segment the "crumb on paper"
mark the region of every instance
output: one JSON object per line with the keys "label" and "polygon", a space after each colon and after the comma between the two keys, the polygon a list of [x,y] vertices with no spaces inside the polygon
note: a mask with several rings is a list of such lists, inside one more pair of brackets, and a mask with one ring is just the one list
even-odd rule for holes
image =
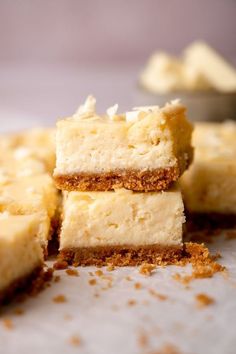
{"label": "crumb on paper", "polygon": [[24,310],[21,308],[18,307],[13,310],[13,314],[20,316],[24,314]]}
{"label": "crumb on paper", "polygon": [[67,302],[67,297],[66,299],[65,295],[60,294],[54,297],[53,298],[53,302],[58,303],[63,303]]}
{"label": "crumb on paper", "polygon": [[234,229],[230,230],[227,230],[225,233],[225,238],[228,240],[232,240],[236,239],[236,230]]}
{"label": "crumb on paper", "polygon": [[132,306],[136,305],[137,302],[135,301],[137,300],[132,299],[128,300],[128,304],[127,302],[128,306]]}
{"label": "crumb on paper", "polygon": [[214,304],[215,302],[214,298],[213,298],[208,295],[203,293],[198,293],[200,294],[197,294],[195,298],[196,298],[197,303],[198,307],[204,307]]}
{"label": "crumb on paper", "polygon": [[99,298],[100,296],[100,294],[99,293],[95,293],[94,296],[95,298]]}
{"label": "crumb on paper", "polygon": [[169,298],[165,295],[157,292],[153,289],[149,289],[150,296],[151,294],[152,296],[157,298],[162,301],[168,300],[166,299]]}
{"label": "crumb on paper", "polygon": [[71,345],[76,346],[80,346],[81,344],[81,340],[79,336],[78,335],[74,335],[70,337],[69,341]]}
{"label": "crumb on paper", "polygon": [[91,279],[88,281],[89,285],[93,286],[96,285],[97,282],[96,279]]}
{"label": "crumb on paper", "polygon": [[111,264],[109,264],[106,269],[106,270],[110,272],[115,270],[115,266]]}
{"label": "crumb on paper", "polygon": [[59,275],[55,275],[57,276],[54,276],[54,282],[57,283],[61,280],[61,277]]}
{"label": "crumb on paper", "polygon": [[72,320],[73,317],[71,316],[73,315],[67,314],[64,315],[64,320]]}
{"label": "crumb on paper", "polygon": [[104,274],[102,270],[99,269],[95,271],[95,275],[99,277],[103,276]]}
{"label": "crumb on paper", "polygon": [[147,334],[144,331],[140,332],[140,333],[138,337],[138,345],[140,348],[144,348],[148,347],[149,343],[149,338]]}
{"label": "crumb on paper", "polygon": [[4,327],[9,330],[12,330],[14,327],[14,325],[11,319],[7,318],[3,318],[2,322]]}
{"label": "crumb on paper", "polygon": [[146,276],[151,276],[152,272],[156,269],[156,266],[154,264],[144,263],[143,263],[139,269],[139,273]]}
{"label": "crumb on paper", "polygon": [[60,270],[67,269],[68,267],[68,263],[66,261],[62,260],[58,259],[60,260],[58,260],[53,264],[53,268],[56,270]]}
{"label": "crumb on paper", "polygon": [[152,350],[146,354],[181,354],[181,352],[175,345],[171,344],[165,344],[165,345],[161,347],[162,348],[156,350]]}
{"label": "crumb on paper", "polygon": [[89,276],[94,276],[93,272],[90,271],[88,272]]}
{"label": "crumb on paper", "polygon": [[138,290],[142,288],[142,286],[140,282],[136,282],[134,285],[134,287],[137,291]]}
{"label": "crumb on paper", "polygon": [[125,279],[128,281],[132,281],[132,278],[130,276],[126,276]]}
{"label": "crumb on paper", "polygon": [[66,269],[66,271],[67,275],[71,276],[75,276],[78,277],[79,275],[79,274],[78,270],[69,268],[70,269]]}

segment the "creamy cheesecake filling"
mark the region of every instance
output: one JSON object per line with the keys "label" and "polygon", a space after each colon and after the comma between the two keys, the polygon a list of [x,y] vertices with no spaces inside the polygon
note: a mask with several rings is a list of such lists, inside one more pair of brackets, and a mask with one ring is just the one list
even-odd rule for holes
{"label": "creamy cheesecake filling", "polygon": [[153,245],[174,246],[182,244],[182,226],[184,222],[183,204],[181,194],[177,188],[166,192],[152,193],[135,193],[131,191],[121,189],[114,192],[70,192],[64,196],[63,220],[60,237],[60,249],[73,248],[105,246],[141,246]]}
{"label": "creamy cheesecake filling", "polygon": [[36,239],[39,224],[35,215],[27,216],[13,216],[6,213],[0,215],[0,257],[1,261],[0,274],[0,292],[3,291],[15,281],[25,276],[28,276],[37,267],[43,265],[43,253],[41,248]]}

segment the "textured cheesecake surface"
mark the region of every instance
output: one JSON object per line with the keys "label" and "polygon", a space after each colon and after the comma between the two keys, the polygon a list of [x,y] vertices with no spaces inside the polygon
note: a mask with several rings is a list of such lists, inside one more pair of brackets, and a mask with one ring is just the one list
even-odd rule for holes
{"label": "textured cheesecake surface", "polygon": [[151,107],[140,107],[133,111],[118,115],[115,106],[108,109],[107,115],[99,116],[95,110],[95,99],[89,97],[85,103],[73,117],[59,121],[57,125],[56,144],[56,151],[57,159],[54,177],[58,187],[65,190],[81,190],[85,191],[108,190],[124,187],[131,190],[146,191],[167,189],[173,181],[177,180],[189,165],[192,159],[192,151],[191,142],[192,126],[187,120],[185,114],[185,107],[175,101],[161,109],[157,106]]}
{"label": "textured cheesecake surface", "polygon": [[40,226],[38,230],[38,237],[42,245],[46,248],[49,239],[51,235],[51,225],[53,220],[56,216],[56,212],[58,205],[58,192],[55,187],[52,178],[46,174],[16,179],[15,179],[10,182],[0,185],[0,212],[8,211],[10,213],[14,215],[27,215],[37,213]]}
{"label": "textured cheesecake surface", "polygon": [[37,215],[22,215],[14,216],[6,213],[0,213],[0,290],[0,303],[5,298],[6,294],[11,293],[16,290],[17,290],[18,286],[23,284],[23,280],[27,278],[38,268],[42,268],[43,262],[43,254],[42,249],[38,242],[36,236],[38,232],[39,224]]}
{"label": "textured cheesecake surface", "polygon": [[190,168],[181,178],[181,185],[186,206],[189,212],[204,213],[236,214],[236,124],[233,122],[227,122],[223,123],[197,123],[193,135],[193,143],[195,147],[195,155],[193,164]]}
{"label": "textured cheesecake surface", "polygon": [[[138,263],[146,260],[147,254],[152,254],[151,261],[156,262],[161,253],[167,260],[169,255],[182,248],[182,226],[184,222],[183,205],[181,194],[178,188],[177,187],[165,192],[156,192],[140,193],[122,189],[114,191],[102,192],[73,192],[65,193],[64,197],[63,214],[63,219],[60,237],[60,248],[61,254],[71,261],[75,260],[82,264],[107,263],[104,253],[112,257],[112,254],[119,254],[120,264],[129,264],[127,258],[127,254],[137,251],[134,259],[130,259],[131,265],[134,260]],[[96,256],[92,257],[93,252]]]}

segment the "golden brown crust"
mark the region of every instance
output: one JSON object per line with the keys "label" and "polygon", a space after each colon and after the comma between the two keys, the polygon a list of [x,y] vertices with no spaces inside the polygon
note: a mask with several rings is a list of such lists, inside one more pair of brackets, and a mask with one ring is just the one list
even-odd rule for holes
{"label": "golden brown crust", "polygon": [[171,246],[151,245],[149,246],[101,246],[84,248],[70,248],[61,250],[59,256],[59,260],[65,261],[69,264],[87,266],[92,265],[101,266],[111,264],[114,266],[133,266],[142,264],[144,262],[158,265],[169,264],[175,264],[181,259],[183,250],[182,245],[176,246]]}
{"label": "golden brown crust", "polygon": [[15,296],[25,290],[29,287],[33,280],[37,278],[41,272],[43,268],[43,264],[40,264],[35,267],[31,273],[15,280],[5,289],[1,291],[0,292],[0,304],[5,304],[10,302],[14,297]]}
{"label": "golden brown crust", "polygon": [[60,189],[70,191],[106,191],[120,188],[124,188],[135,191],[159,191],[168,189],[174,181],[175,181],[180,177],[181,173],[177,165],[166,169],[161,168],[152,170],[147,170],[143,171],[139,170],[117,170],[112,172],[96,173],[80,173],[64,175],[54,175],[56,186]]}

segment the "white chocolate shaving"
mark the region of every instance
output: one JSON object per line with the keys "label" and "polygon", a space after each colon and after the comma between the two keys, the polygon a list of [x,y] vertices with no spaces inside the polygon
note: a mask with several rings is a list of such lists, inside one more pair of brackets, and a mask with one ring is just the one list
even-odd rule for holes
{"label": "white chocolate shaving", "polygon": [[116,114],[118,110],[118,104],[116,104],[108,108],[106,112],[108,116],[112,121],[116,115]]}
{"label": "white chocolate shaving", "polygon": [[96,113],[96,98],[91,95],[89,95],[86,100],[84,104],[80,106],[74,115],[75,118],[83,118],[83,116],[86,117],[93,115]]}

